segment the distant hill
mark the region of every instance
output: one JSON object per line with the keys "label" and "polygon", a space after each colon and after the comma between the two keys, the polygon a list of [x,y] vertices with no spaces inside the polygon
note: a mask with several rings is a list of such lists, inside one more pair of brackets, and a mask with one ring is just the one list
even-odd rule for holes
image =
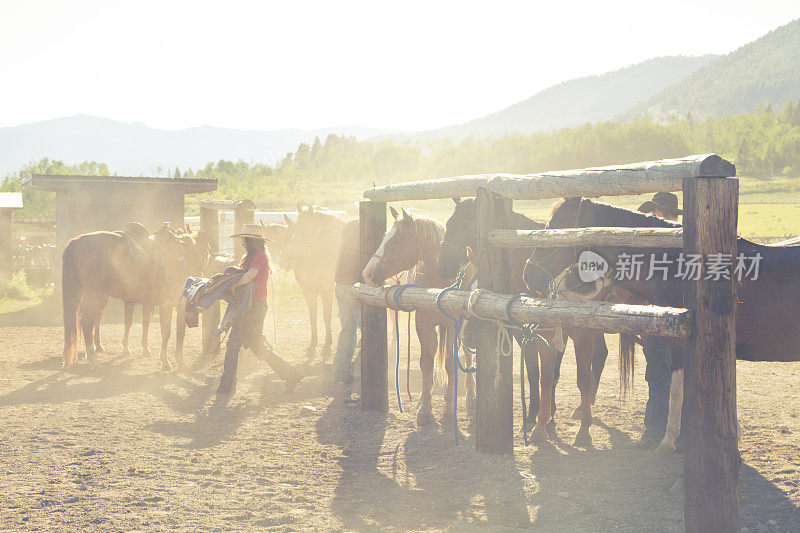
{"label": "distant hill", "polygon": [[71,163],[94,161],[107,163],[111,170],[124,175],[153,175],[159,166],[171,173],[177,165],[184,170],[190,167],[196,170],[203,167],[209,162],[223,159],[271,163],[296,150],[301,142],[311,143],[317,135],[322,142],[330,134],[353,136],[360,139],[392,133],[391,131],[348,126],[308,131],[297,130],[249,131],[203,126],[174,131],[149,128],[140,122],[132,124],[86,115],[68,117],[0,129],[0,176],[19,169],[28,162],[46,157]]}
{"label": "distant hill", "polygon": [[686,77],[719,57],[715,55],[705,55],[698,57],[671,56],[653,59],[609,73],[570,80],[546,89],[523,101],[498,112],[463,124],[420,133],[416,136],[423,139],[440,139],[449,137],[456,142],[470,135],[498,137],[508,132],[528,133],[537,132],[548,132],[556,129],[612,119],[638,102],[649,98],[670,85]]}
{"label": "distant hill", "polygon": [[710,63],[624,113],[621,117],[629,119],[647,114],[660,121],[674,114],[684,115],[689,111],[697,118],[752,112],[759,106],[766,105],[781,106],[788,101],[800,99],[800,18]]}

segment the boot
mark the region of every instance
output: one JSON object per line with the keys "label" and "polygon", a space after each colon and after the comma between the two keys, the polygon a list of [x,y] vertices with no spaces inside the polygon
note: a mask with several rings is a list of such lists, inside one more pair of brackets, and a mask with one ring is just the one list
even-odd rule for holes
{"label": "boot", "polygon": [[276,354],[274,351],[269,350],[264,356],[263,359],[272,369],[285,383],[287,391],[290,392],[294,391],[298,383],[305,377],[289,363]]}

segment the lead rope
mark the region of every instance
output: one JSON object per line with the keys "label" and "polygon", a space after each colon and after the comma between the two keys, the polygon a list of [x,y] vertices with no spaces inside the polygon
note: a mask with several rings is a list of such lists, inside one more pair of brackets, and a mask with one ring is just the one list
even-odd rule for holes
{"label": "lead rope", "polygon": [[[399,303],[400,296],[404,290],[411,287],[426,288],[417,284],[410,284],[405,284],[388,287],[384,294],[384,301],[388,306],[395,311],[394,322],[395,320],[395,329],[398,333],[396,336],[396,355],[395,376],[396,394],[399,408],[401,413],[404,413],[400,391],[400,351],[399,328],[399,312],[402,311],[409,313],[414,310],[401,309]],[[393,306],[389,306],[388,301],[389,292],[395,289],[392,294]]]}
{"label": "lead rope", "polygon": [[443,295],[450,291],[459,289],[468,266],[465,266],[458,275],[454,283],[448,287],[442,289],[436,298],[436,304],[437,308],[442,314],[453,322],[453,345],[452,350],[454,390],[453,399],[453,420],[455,445],[459,445],[458,416],[458,412],[457,408],[458,400],[458,371],[468,374],[472,374],[476,373],[476,365],[466,368],[461,363],[459,356],[460,336],[460,332],[463,325],[464,313],[463,308],[458,319],[448,314],[441,306],[441,299]]}

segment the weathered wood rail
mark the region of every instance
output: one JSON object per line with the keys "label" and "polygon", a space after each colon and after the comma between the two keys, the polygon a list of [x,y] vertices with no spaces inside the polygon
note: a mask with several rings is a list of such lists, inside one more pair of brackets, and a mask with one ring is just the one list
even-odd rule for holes
{"label": "weathered wood rail", "polygon": [[579,228],[540,230],[493,230],[488,233],[488,242],[493,245],[508,248],[521,247],[545,247],[600,246],[662,248],[683,248],[683,228],[630,228],[588,227]]}
{"label": "weathered wood rail", "polygon": [[735,166],[714,154],[705,154],[676,159],[668,159],[623,165],[541,173],[528,175],[494,174],[464,176],[385,185],[367,189],[364,193],[364,198],[383,202],[475,196],[478,189],[482,188],[501,197],[512,199],[542,199],[577,196],[592,197],[681,191],[683,178],[735,176]]}
{"label": "weathered wood rail", "polygon": [[[521,323],[537,323],[544,327],[569,327],[594,329],[610,333],[627,333],[641,335],[656,335],[684,340],[690,337],[694,324],[691,310],[680,308],[619,304],[597,301],[581,301],[542,299],[521,297],[510,306],[509,311],[512,318]],[[441,307],[452,316],[460,316],[462,311],[466,317],[502,320],[506,319],[506,306],[511,296],[489,292],[482,292],[477,295],[473,307],[474,315],[467,307],[470,291],[450,290],[440,298]],[[442,290],[409,287],[402,292],[399,299],[400,307],[436,311],[436,298]],[[385,308],[387,301],[393,301],[393,292],[397,289],[390,287],[373,287],[357,283],[352,290],[354,297],[363,304]]]}

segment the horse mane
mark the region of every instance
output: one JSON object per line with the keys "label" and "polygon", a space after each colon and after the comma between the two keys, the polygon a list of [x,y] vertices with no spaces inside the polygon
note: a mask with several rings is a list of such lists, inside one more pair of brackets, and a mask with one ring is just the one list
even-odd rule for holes
{"label": "horse mane", "polygon": [[665,220],[652,214],[646,214],[628,209],[588,199],[583,199],[580,204],[578,213],[587,208],[591,208],[593,217],[597,220],[602,221],[609,220],[614,221],[614,225],[619,225],[627,227],[653,227],[676,228],[681,227],[681,223]]}
{"label": "horse mane", "polygon": [[439,243],[443,240],[446,229],[444,224],[432,218],[420,215],[415,215],[413,216],[422,245],[434,243],[438,250]]}
{"label": "horse mane", "polygon": [[534,220],[523,214],[512,210],[511,216],[512,228],[517,229],[545,229],[546,223]]}

